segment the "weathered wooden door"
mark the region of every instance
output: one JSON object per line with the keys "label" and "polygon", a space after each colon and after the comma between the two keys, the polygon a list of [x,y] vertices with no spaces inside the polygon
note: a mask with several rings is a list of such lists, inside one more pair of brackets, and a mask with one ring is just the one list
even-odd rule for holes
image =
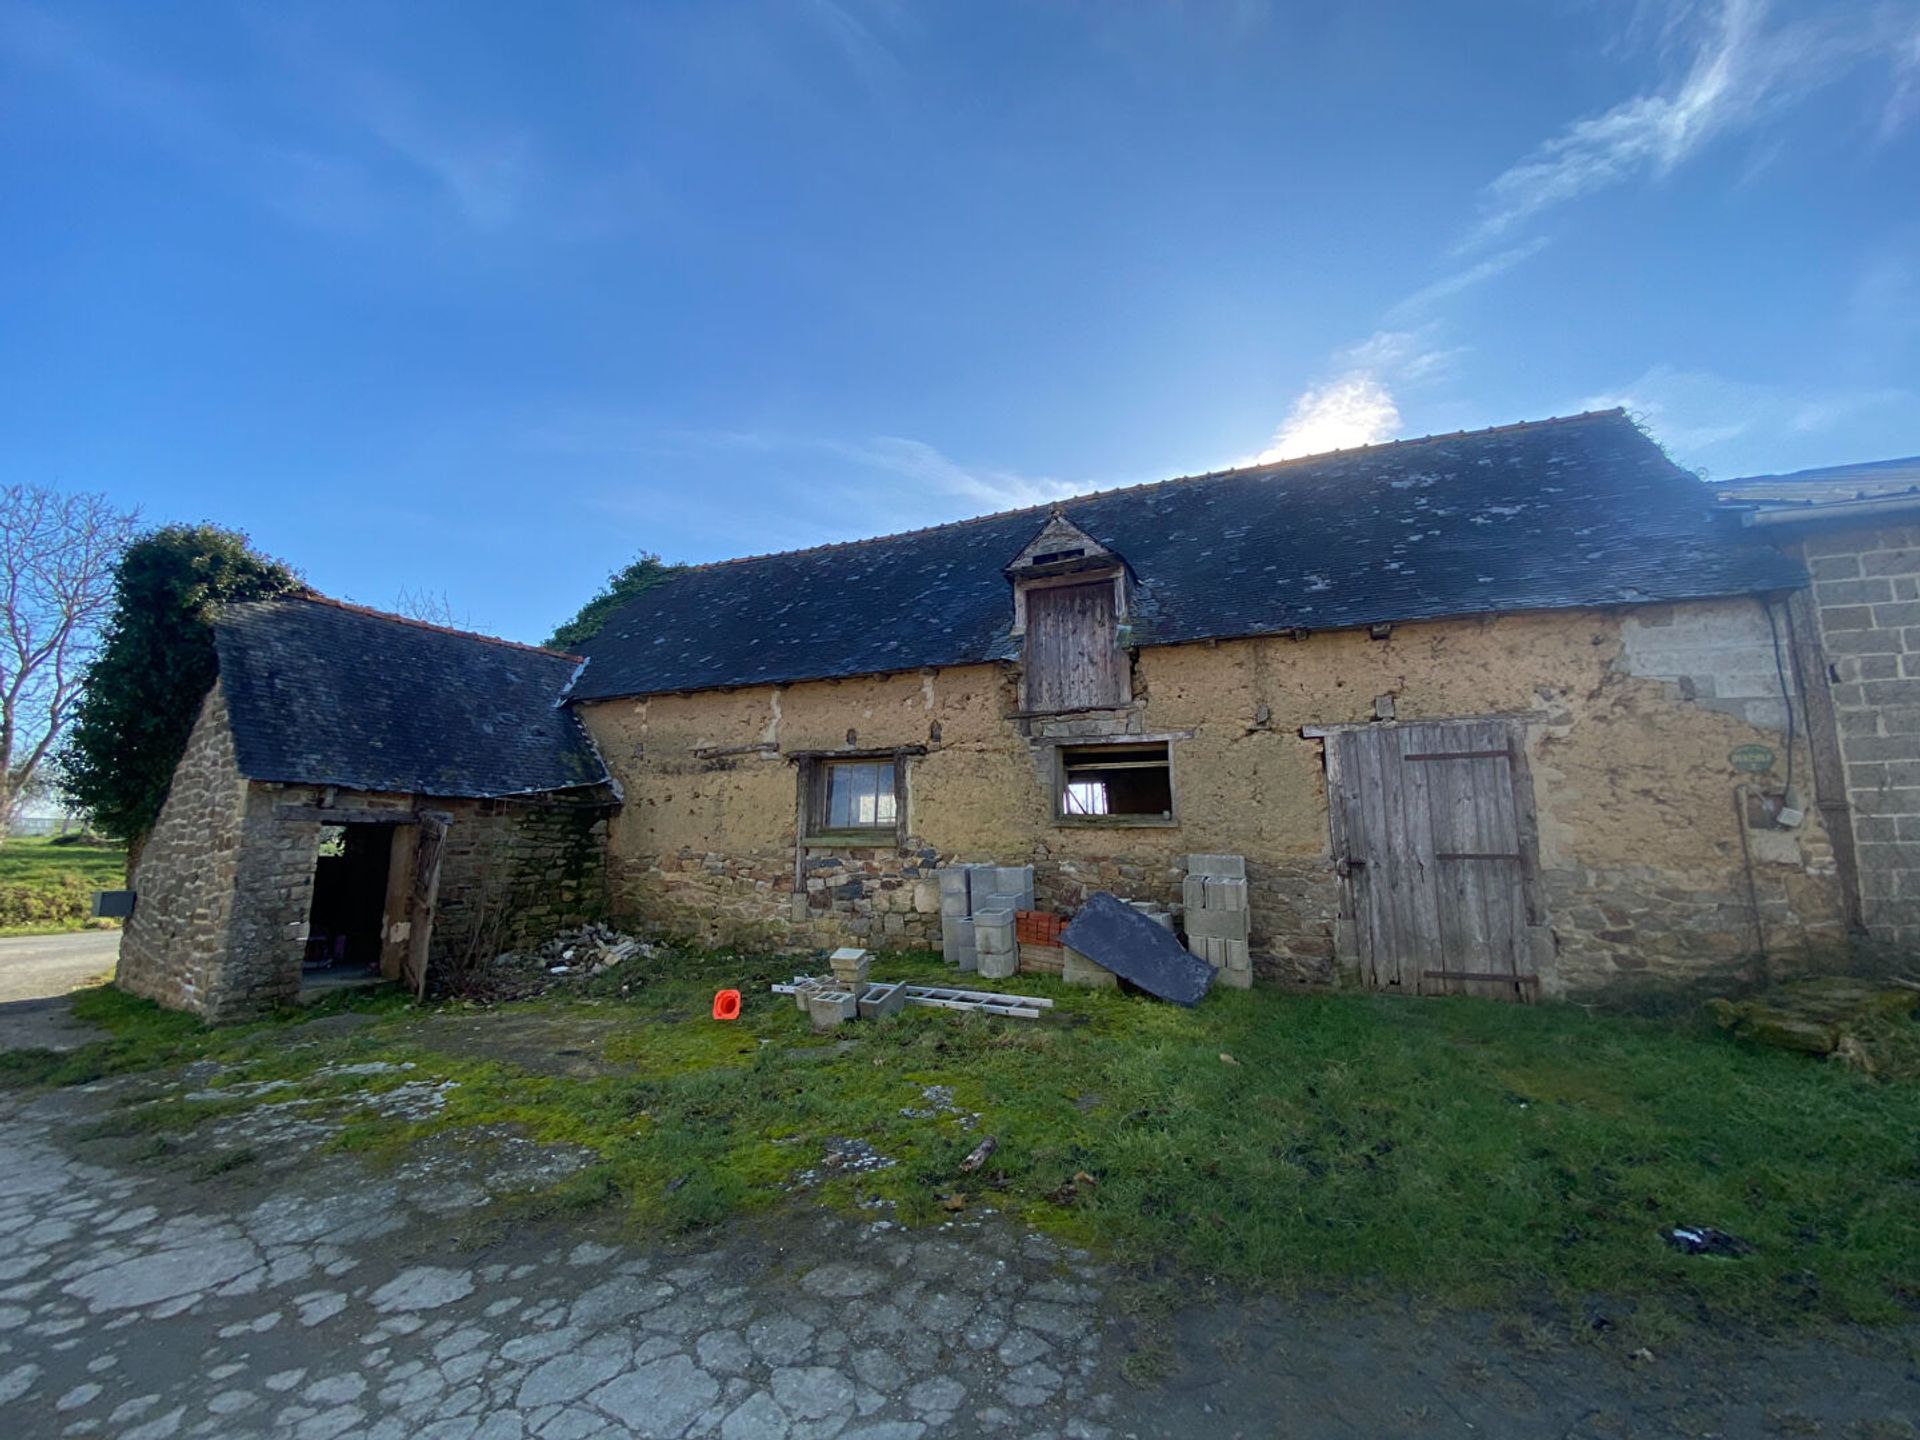
{"label": "weathered wooden door", "polygon": [[438,812],[422,812],[419,817],[414,857],[407,950],[403,966],[402,982],[418,997],[424,996],[442,856],[451,816]]}
{"label": "weathered wooden door", "polygon": [[1505,720],[1414,723],[1330,732],[1326,740],[1334,856],[1344,878],[1343,932],[1366,985],[1404,992],[1531,1000],[1537,985],[1536,956],[1551,945],[1539,896],[1531,786],[1519,737]]}
{"label": "weathered wooden door", "polygon": [[1055,711],[1125,705],[1131,697],[1127,657],[1118,647],[1114,581],[1105,579],[1092,583],[1032,588],[1026,592],[1026,707],[1033,711]]}

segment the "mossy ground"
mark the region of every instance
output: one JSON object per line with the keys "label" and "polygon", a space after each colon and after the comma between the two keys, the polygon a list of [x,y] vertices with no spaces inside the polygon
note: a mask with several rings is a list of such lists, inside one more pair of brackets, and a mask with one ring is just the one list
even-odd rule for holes
{"label": "mossy ground", "polygon": [[[1591,1014],[1579,1008],[1278,992],[1215,992],[1195,1011],[1023,977],[1007,987],[1056,998],[1056,1014],[1041,1023],[920,1010],[819,1035],[767,983],[793,972],[791,959],[686,955],[611,974],[580,996],[515,1003],[488,1016],[455,1004],[419,1010],[392,996],[341,998],[320,1012],[355,1011],[354,1023],[312,1023],[314,1010],[218,1032],[108,990],[83,993],[75,1008],[112,1038],[66,1056],[0,1055],[0,1084],[62,1084],[210,1058],[223,1064],[216,1086],[281,1079],[295,1084],[259,1097],[352,1096],[410,1080],[457,1080],[443,1112],[421,1122],[365,1114],[335,1140],[381,1161],[435,1129],[511,1124],[532,1138],[588,1146],[598,1161],[540,1200],[542,1207],[617,1204],[637,1226],[679,1230],[786,1203],[890,1203],[908,1224],[990,1206],[1132,1261],[1256,1288],[1411,1293],[1441,1304],[1578,1308],[1596,1294],[1684,1324],[1911,1319],[1920,1309],[1920,1087],[1878,1083],[1840,1066],[1749,1046],[1704,1024]],[[1659,1238],[1673,1224],[1711,1224],[1752,1241],[1756,1253],[1739,1261],[1684,1257]],[[862,1140],[896,1163],[886,1169],[797,1185],[834,1136]],[[163,1131],[258,1100],[172,1102],[128,1112],[136,1131]],[[527,1051],[545,1032],[555,1052],[590,1033],[591,1065],[568,1070]],[[514,1042],[496,1056],[475,1053],[473,1026],[512,1014]],[[746,991],[746,1013],[733,1025],[707,1018],[712,993],[723,984]],[[932,957],[885,957],[875,968],[887,978],[945,976]],[[316,1074],[327,1065],[412,1061],[414,1069],[371,1077]],[[958,1162],[987,1134],[999,1145],[978,1173],[961,1175]],[[953,1107],[929,1115],[924,1088],[950,1086]]]}

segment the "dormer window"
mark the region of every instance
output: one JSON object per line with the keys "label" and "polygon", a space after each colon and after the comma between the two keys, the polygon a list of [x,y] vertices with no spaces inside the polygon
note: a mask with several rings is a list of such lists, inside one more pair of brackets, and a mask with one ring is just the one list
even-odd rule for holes
{"label": "dormer window", "polygon": [[1059,506],[1006,570],[1014,588],[1014,632],[1024,638],[1023,709],[1043,713],[1123,707],[1131,702],[1131,663],[1125,644],[1128,596],[1126,568],[1122,559],[1072,522]]}

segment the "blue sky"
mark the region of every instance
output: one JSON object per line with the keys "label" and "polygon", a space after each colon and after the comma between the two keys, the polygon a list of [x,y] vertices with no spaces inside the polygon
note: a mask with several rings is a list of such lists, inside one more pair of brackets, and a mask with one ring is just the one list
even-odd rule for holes
{"label": "blue sky", "polygon": [[213,520],[245,529],[328,592],[387,607],[405,590],[440,594],[474,628],[537,639],[637,549],[699,561],[905,528],[1074,492],[1349,444],[1626,404],[1686,463],[1721,477],[1920,452],[1920,0],[1265,4],[853,0],[152,6],[0,3],[0,475],[121,496],[152,519]]}

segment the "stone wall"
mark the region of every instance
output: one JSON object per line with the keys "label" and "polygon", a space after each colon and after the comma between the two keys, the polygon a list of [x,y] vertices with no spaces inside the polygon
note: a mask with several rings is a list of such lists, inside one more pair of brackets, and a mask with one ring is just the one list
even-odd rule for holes
{"label": "stone wall", "polygon": [[173,1008],[204,1011],[222,958],[226,954],[248,785],[238,770],[224,696],[217,684],[204,700],[156,824],[143,845],[129,882],[140,898],[122,933],[116,979],[121,988]]}
{"label": "stone wall", "polygon": [[[141,853],[133,882],[138,897],[122,941],[118,983],[129,991],[217,1022],[244,1018],[298,998],[324,811],[392,816],[396,843],[411,851],[411,815],[423,809],[449,814],[429,967],[459,964],[608,913],[606,845],[611,802],[609,795],[481,801],[248,782],[238,771],[224,701],[217,685],[204,704],[156,826]],[[395,942],[405,941],[404,900],[386,918]]]}
{"label": "stone wall", "polygon": [[1822,646],[1830,664],[1828,680],[1853,827],[1863,923],[1875,941],[1904,948],[1920,944],[1920,528],[1887,526],[1808,536],[1802,544],[1813,584],[1813,606]]}
{"label": "stone wall", "polygon": [[[938,864],[1034,864],[1039,903],[1068,909],[1096,889],[1173,902],[1187,852],[1243,854],[1249,860],[1255,948],[1267,972],[1321,978],[1331,969],[1340,890],[1330,861],[1323,749],[1301,727],[1368,721],[1384,699],[1401,720],[1507,715],[1523,723],[1539,815],[1541,868],[1561,949],[1548,988],[1594,988],[1626,972],[1683,975],[1725,964],[1751,946],[1750,870],[1772,948],[1793,948],[1839,924],[1832,858],[1816,820],[1793,833],[1755,829],[1735,807],[1740,788],[1778,785],[1781,775],[1744,775],[1729,759],[1736,748],[1763,743],[1785,760],[1785,737],[1753,678],[1766,616],[1755,600],[1619,613],[1584,611],[1398,626],[1382,641],[1349,632],[1142,649],[1134,660],[1134,705],[1100,723],[1130,734],[1172,736],[1178,814],[1174,825],[1129,827],[1056,823],[1045,734],[1019,711],[1017,666],[985,666],[587,704],[581,712],[628,798],[610,835],[615,911],[711,940],[770,945],[933,943],[938,917],[918,909],[913,883]],[[908,848],[796,848],[798,754],[908,749]]]}
{"label": "stone wall", "polygon": [[610,804],[597,798],[588,800],[421,802],[454,815],[443,853],[438,904],[430,963],[445,964],[490,958],[504,949],[535,942],[571,925],[604,918],[608,912],[606,845]]}

